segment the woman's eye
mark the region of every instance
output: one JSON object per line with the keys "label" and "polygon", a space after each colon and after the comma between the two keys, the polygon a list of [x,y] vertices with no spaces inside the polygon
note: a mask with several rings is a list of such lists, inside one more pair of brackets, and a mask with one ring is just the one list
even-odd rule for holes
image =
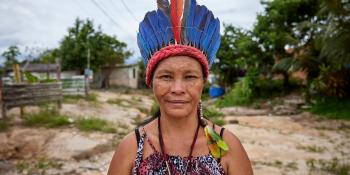
{"label": "woman's eye", "polygon": [[193,75],[189,75],[184,78],[188,79],[196,79],[197,77]]}
{"label": "woman's eye", "polygon": [[164,75],[160,76],[160,79],[166,80],[170,80],[171,78],[171,76],[169,75]]}

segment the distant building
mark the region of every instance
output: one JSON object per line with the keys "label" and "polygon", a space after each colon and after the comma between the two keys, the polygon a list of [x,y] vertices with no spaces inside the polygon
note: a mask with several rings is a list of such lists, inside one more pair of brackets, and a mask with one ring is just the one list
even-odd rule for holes
{"label": "distant building", "polygon": [[114,66],[102,67],[100,71],[94,74],[94,83],[98,88],[119,87],[138,88],[139,76],[139,68],[137,64],[125,65],[119,65],[119,64]]}

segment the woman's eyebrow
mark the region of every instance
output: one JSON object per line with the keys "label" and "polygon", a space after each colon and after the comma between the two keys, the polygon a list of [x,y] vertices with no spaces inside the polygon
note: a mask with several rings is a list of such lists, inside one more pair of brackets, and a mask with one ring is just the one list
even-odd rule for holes
{"label": "woman's eyebrow", "polygon": [[190,69],[191,70],[185,70],[184,72],[185,74],[192,73],[200,74],[200,72],[199,71]]}
{"label": "woman's eyebrow", "polygon": [[162,73],[174,73],[171,71],[166,69],[162,69],[158,71],[157,70],[157,74]]}

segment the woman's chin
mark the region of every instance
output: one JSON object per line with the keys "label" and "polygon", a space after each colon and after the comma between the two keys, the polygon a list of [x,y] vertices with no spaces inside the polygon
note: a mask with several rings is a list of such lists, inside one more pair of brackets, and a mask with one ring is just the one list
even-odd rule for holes
{"label": "woman's chin", "polygon": [[188,110],[184,109],[168,109],[164,112],[167,113],[168,116],[176,118],[182,118],[186,117],[190,115],[190,112]]}

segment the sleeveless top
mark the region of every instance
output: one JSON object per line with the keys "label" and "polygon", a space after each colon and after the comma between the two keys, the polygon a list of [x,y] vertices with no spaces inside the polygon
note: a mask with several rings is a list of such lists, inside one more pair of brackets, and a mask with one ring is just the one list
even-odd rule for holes
{"label": "sleeveless top", "polygon": [[[161,152],[157,151],[152,143],[148,137],[144,129],[141,138],[137,128],[135,132],[137,138],[138,144],[137,154],[132,172],[132,175],[169,175],[168,169],[171,169],[172,174],[179,175],[184,175],[186,171],[188,175],[201,175],[205,174],[216,175],[223,175],[224,171],[223,167],[220,162],[220,159],[218,162],[211,154],[195,157],[185,157],[169,155],[165,155],[168,157],[169,164],[167,164]],[[143,155],[143,148],[146,140],[151,147],[153,151],[153,153],[144,159],[142,159]],[[222,129],[220,135],[222,135],[223,131]],[[173,172],[177,172],[176,174]]]}

